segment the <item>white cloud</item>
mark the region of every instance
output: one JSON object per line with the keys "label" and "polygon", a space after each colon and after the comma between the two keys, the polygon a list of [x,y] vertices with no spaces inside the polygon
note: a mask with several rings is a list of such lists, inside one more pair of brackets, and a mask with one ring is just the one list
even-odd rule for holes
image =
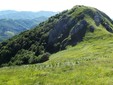
{"label": "white cloud", "polygon": [[60,11],[72,8],[74,5],[83,5],[90,6],[100,9],[102,11],[103,11],[111,17],[113,18],[113,13],[112,4],[112,0],[0,0],[0,10],[15,10],[30,11],[38,11],[42,10],[51,11]]}

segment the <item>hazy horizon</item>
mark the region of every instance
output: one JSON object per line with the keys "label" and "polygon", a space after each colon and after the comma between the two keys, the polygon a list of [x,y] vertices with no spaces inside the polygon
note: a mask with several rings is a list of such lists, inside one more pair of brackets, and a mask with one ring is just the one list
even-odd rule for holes
{"label": "hazy horizon", "polygon": [[41,11],[47,11],[60,12],[64,10],[71,9],[73,6],[78,5],[82,5],[94,7],[102,11],[112,18],[113,18],[113,13],[112,4],[112,0],[110,3],[110,0],[106,1],[98,0],[45,0],[47,1],[43,0],[0,0],[0,11],[8,10],[23,11],[30,11],[34,12]]}
{"label": "hazy horizon", "polygon": [[0,12],[3,11],[11,11],[24,12],[60,12],[58,11],[52,11],[42,10],[34,11],[30,10],[32,11],[28,10],[15,10],[11,9],[13,10],[0,10]]}

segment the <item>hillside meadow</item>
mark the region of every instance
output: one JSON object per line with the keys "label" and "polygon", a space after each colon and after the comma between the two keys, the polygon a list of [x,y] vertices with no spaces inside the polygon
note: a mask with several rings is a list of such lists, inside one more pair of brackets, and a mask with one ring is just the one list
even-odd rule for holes
{"label": "hillside meadow", "polygon": [[15,66],[6,67],[0,68],[0,85],[112,85],[113,83],[113,60],[113,38],[113,34],[110,33],[102,29],[100,33],[99,31],[100,29],[99,29],[93,33],[89,33],[84,37],[84,41],[83,41],[79,43],[75,46],[69,46],[65,47],[68,49],[52,54],[47,62],[36,64],[31,65]]}

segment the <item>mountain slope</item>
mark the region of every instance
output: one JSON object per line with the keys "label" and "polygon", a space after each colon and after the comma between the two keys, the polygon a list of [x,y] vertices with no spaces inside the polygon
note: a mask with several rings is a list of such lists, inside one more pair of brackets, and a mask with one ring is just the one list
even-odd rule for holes
{"label": "mountain slope", "polygon": [[32,28],[36,26],[41,22],[47,20],[47,18],[45,17],[39,17],[41,18],[31,19],[24,19],[26,20],[21,19],[17,20],[7,19],[1,19],[0,22],[0,42],[4,40],[8,39],[17,34],[19,34],[19,33]]}
{"label": "mountain slope", "polygon": [[21,85],[25,84],[34,85],[40,84],[45,85],[49,84],[52,85],[91,85],[89,84],[96,85],[112,85],[113,81],[113,62],[112,64],[113,58],[113,47],[112,49],[113,43],[113,35],[109,34],[101,34],[101,37],[96,36],[97,34],[96,32],[91,36],[95,35],[95,38],[91,37],[90,40],[88,36],[84,39],[84,41],[80,43],[73,47],[68,47],[68,49],[63,51],[61,51],[50,56],[50,59],[46,62],[40,64],[30,65],[16,66],[0,68],[0,84],[3,85],[5,84],[10,85]]}
{"label": "mountain slope", "polygon": [[0,42],[2,41],[10,38],[16,34],[20,34],[19,33],[29,29],[33,28],[39,24],[39,23],[44,21],[48,19],[48,17],[49,17],[56,14],[55,12],[45,11],[35,12],[21,11],[17,11],[8,10],[4,11],[0,11]]}
{"label": "mountain slope", "polygon": [[54,16],[49,18],[48,20],[44,22],[39,24],[36,28],[29,31],[24,32],[17,36],[16,36],[9,40],[0,44],[0,65],[6,64],[11,65],[16,64],[18,65],[32,63],[38,63],[43,62],[49,59],[49,53],[54,53],[64,49],[68,46],[70,45],[73,46],[82,41],[86,38],[87,39],[99,39],[104,38],[105,35],[110,36],[112,36],[112,30],[113,26],[112,24],[113,22],[107,15],[100,11],[94,8],[83,6],[76,6],[70,10],[67,10]]}

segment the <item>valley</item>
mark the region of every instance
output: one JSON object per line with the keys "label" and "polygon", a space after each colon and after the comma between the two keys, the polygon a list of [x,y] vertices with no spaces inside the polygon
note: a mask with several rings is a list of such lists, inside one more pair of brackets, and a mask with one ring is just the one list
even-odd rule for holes
{"label": "valley", "polygon": [[48,19],[48,17],[49,17],[55,14],[55,12],[44,11],[36,12],[32,12],[28,11],[30,12],[24,11],[19,11],[8,10],[4,11],[0,11],[0,42],[1,42],[10,38],[13,37],[13,36],[18,34],[24,31],[31,29],[35,27],[40,23]]}

